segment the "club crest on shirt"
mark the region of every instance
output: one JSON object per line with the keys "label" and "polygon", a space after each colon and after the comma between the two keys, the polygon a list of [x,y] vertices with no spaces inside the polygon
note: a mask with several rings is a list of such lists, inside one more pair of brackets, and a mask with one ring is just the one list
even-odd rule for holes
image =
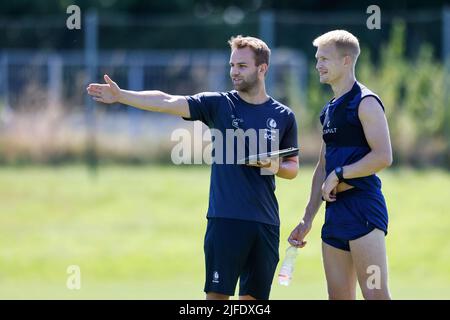
{"label": "club crest on shirt", "polygon": [[266,127],[264,137],[266,139],[273,141],[276,139],[276,129],[277,125],[276,121],[272,118],[268,118],[266,122]]}
{"label": "club crest on shirt", "polygon": [[213,274],[213,278],[212,282],[215,283],[219,283],[219,273],[216,271],[215,270]]}
{"label": "club crest on shirt", "polygon": [[275,120],[272,118],[268,118],[266,124],[267,128],[271,130],[276,128],[277,124]]}

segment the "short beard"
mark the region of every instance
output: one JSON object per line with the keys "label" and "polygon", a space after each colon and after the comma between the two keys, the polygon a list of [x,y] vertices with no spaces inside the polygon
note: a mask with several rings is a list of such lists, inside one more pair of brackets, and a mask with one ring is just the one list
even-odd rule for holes
{"label": "short beard", "polygon": [[242,80],[241,84],[237,85],[234,85],[235,90],[247,93],[251,91],[257,86],[258,82],[257,74],[255,71],[255,74],[250,76],[248,80]]}

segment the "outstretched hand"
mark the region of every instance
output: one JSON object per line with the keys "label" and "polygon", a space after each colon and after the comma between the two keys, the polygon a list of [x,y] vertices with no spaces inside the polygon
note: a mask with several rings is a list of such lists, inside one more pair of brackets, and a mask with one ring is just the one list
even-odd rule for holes
{"label": "outstretched hand", "polygon": [[111,104],[119,101],[120,93],[120,88],[115,82],[110,79],[108,75],[104,75],[104,79],[107,84],[103,84],[93,83],[88,85],[87,90],[88,94],[92,96],[94,100],[99,102]]}

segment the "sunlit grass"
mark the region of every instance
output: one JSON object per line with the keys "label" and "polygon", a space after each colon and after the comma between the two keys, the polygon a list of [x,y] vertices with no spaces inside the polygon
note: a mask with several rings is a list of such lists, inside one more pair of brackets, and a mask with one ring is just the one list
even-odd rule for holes
{"label": "sunlit grass", "polygon": [[[208,167],[166,166],[126,167],[116,166],[100,167],[97,177],[92,177],[83,166],[58,167],[0,168],[0,298],[87,299],[203,299],[204,265],[203,248],[210,172]],[[450,228],[449,205],[450,173],[439,170],[418,171],[402,169],[382,172],[383,187],[390,214],[389,234],[386,239],[388,248],[391,291],[395,299],[450,299],[450,239],[448,235]],[[320,230],[323,220],[323,207],[318,214],[308,239],[310,243],[299,253],[292,286],[282,288],[274,280],[271,299],[327,299],[320,249]],[[301,217],[309,195],[312,167],[302,168],[298,177],[292,181],[278,179],[276,192],[280,204],[281,228],[280,259],[284,256],[287,236]],[[81,269],[81,290],[69,290],[66,286],[68,265],[78,265]]]}

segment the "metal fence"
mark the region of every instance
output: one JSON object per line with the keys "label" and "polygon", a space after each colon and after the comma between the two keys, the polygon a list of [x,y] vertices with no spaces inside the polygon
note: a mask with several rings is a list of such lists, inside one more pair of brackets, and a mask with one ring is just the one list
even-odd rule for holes
{"label": "metal fence", "polygon": [[[134,90],[159,90],[178,95],[189,95],[205,91],[225,91],[231,88],[229,77],[229,51],[194,50],[196,51],[101,51],[98,55],[93,78],[98,82],[103,82],[103,74],[107,73],[123,88]],[[0,54],[0,95],[3,101],[3,113],[22,111],[36,111],[29,108],[39,108],[51,105],[58,105],[69,113],[88,112],[85,101],[86,95],[85,89],[89,81],[88,71],[91,67],[84,51],[40,52],[13,50],[2,50]],[[272,55],[270,68],[267,81],[269,93],[284,103],[290,103],[289,91],[295,89],[302,101],[296,101],[298,107],[304,105],[307,76],[307,62],[301,52],[290,50],[275,50]],[[137,109],[117,104],[103,110],[112,113],[120,113],[135,124],[129,128],[134,135],[141,121],[145,121],[145,117],[162,117],[153,113],[147,113]]]}
{"label": "metal fence", "polygon": [[[202,91],[224,91],[230,88],[228,59],[229,51],[196,50],[196,51],[105,51],[99,52],[95,75],[96,81],[102,81],[102,75],[107,73],[123,87],[132,90],[160,90],[175,94],[191,94]],[[87,82],[86,70],[90,67],[83,51],[71,51],[52,53],[12,50],[2,50],[0,54],[0,77],[2,85],[0,94],[3,98],[5,105],[14,109],[20,108],[20,102],[29,85],[35,84],[47,92],[48,103],[61,103],[70,108],[76,108],[83,105],[84,89]],[[287,79],[292,79],[299,84],[299,90],[303,90],[306,83],[307,66],[305,57],[300,52],[291,50],[276,50],[272,56],[270,70],[268,76],[268,92],[276,90],[284,97],[283,88],[287,87]]]}

